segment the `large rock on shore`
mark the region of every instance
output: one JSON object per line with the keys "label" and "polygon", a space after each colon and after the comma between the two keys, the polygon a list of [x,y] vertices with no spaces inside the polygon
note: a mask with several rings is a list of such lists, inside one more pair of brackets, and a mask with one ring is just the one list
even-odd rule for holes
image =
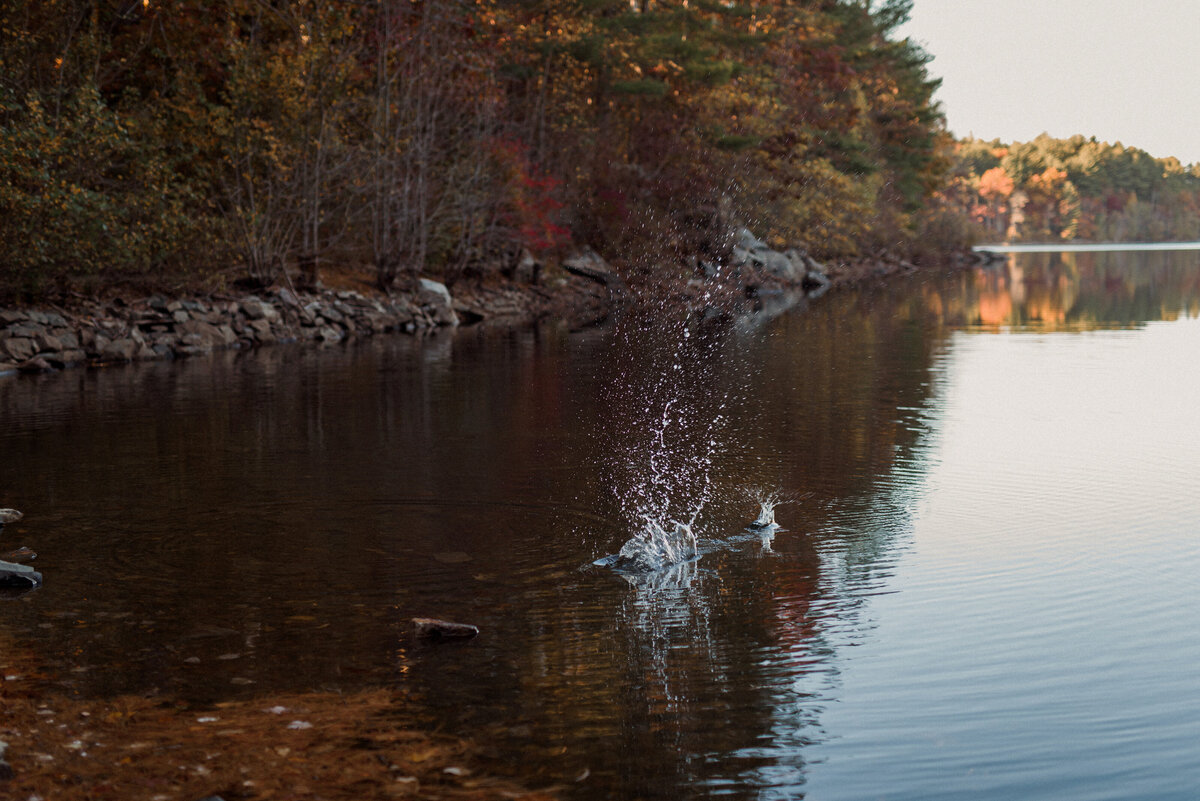
{"label": "large rock on shore", "polygon": [[747,229],[743,227],[738,233],[732,253],[734,263],[760,268],[770,274],[790,283],[798,285],[807,290],[828,288],[829,283],[822,265],[815,261],[803,247],[794,247],[782,252],[774,250]]}
{"label": "large rock on shore", "polygon": [[417,303],[426,311],[437,325],[457,326],[459,321],[453,307],[453,300],[449,291],[444,284],[428,279],[421,278],[418,283]]}
{"label": "large rock on shore", "polygon": [[625,290],[625,284],[619,275],[600,255],[590,248],[584,248],[570,254],[562,263],[563,268],[571,273],[596,282],[606,287],[614,294],[623,294]]}
{"label": "large rock on shore", "polygon": [[23,362],[33,357],[37,352],[36,344],[32,338],[17,336],[0,340],[0,350],[7,357],[16,362]]}
{"label": "large rock on shore", "polygon": [[140,349],[140,345],[133,338],[121,338],[104,342],[99,348],[100,359],[116,361],[131,361]]}

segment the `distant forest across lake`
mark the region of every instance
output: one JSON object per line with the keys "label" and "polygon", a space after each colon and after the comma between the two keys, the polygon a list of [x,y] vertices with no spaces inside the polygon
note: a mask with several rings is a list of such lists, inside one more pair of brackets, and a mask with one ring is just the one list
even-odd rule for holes
{"label": "distant forest across lake", "polygon": [[1006,143],[969,138],[955,144],[955,165],[942,192],[945,199],[985,231],[984,239],[1041,242],[1081,240],[1091,242],[1151,242],[1200,240],[1200,165],[1184,165],[1174,158],[1156,158],[1141,149],[1103,142],[1079,135],[1059,140],[1044,134],[1029,142]]}

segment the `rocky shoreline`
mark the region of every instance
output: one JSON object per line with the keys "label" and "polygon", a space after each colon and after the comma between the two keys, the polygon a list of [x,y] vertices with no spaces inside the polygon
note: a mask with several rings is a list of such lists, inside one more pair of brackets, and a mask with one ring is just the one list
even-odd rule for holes
{"label": "rocky shoreline", "polygon": [[456,285],[453,293],[445,284],[426,278],[414,279],[406,290],[388,295],[366,288],[329,288],[303,293],[285,285],[236,296],[220,293],[172,298],[157,294],[146,298],[76,299],[69,304],[30,308],[0,308],[0,376],[22,373],[43,373],[75,367],[194,357],[226,349],[248,350],[281,343],[335,344],[352,339],[392,333],[423,334],[446,328],[475,324],[526,325],[541,319],[560,319],[577,328],[603,320],[614,305],[644,296],[692,305],[701,298],[712,304],[746,308],[760,291],[787,290],[816,297],[835,287],[862,284],[918,270],[908,262],[879,258],[827,266],[817,263],[802,249],[775,252],[744,228],[739,234],[727,268],[700,261],[693,268],[698,277],[668,287],[628,287],[617,271],[591,250],[578,252],[550,270],[528,257],[512,276],[482,283]]}
{"label": "rocky shoreline", "polygon": [[324,344],[389,333],[423,334],[440,328],[484,321],[526,322],[546,316],[578,317],[603,316],[607,306],[607,292],[583,279],[563,280],[558,287],[504,285],[475,288],[454,297],[443,283],[418,278],[412,290],[390,296],[350,289],[295,292],[285,286],[236,297],[221,294],[175,298],[156,295],[137,300],[79,301],[70,307],[0,308],[0,374],[41,373],[73,367],[193,357],[225,349],[249,349],[282,343],[306,342]]}

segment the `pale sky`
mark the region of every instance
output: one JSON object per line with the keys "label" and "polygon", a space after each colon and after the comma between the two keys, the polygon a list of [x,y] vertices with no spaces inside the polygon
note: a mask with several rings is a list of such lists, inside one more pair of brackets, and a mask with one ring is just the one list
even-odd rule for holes
{"label": "pale sky", "polygon": [[937,95],[954,135],[1025,142],[1044,131],[1062,139],[1077,133],[1140,148],[1157,157],[1175,156],[1185,163],[1200,163],[1200,0],[914,0],[912,19],[897,34],[915,39],[935,58],[928,69],[944,81]]}

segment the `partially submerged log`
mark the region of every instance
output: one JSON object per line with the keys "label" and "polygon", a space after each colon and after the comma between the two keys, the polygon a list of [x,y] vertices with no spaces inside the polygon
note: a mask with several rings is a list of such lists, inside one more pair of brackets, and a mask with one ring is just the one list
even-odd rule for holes
{"label": "partially submerged log", "polygon": [[428,618],[413,618],[412,622],[417,636],[430,639],[468,639],[478,635],[479,629],[473,625]]}

